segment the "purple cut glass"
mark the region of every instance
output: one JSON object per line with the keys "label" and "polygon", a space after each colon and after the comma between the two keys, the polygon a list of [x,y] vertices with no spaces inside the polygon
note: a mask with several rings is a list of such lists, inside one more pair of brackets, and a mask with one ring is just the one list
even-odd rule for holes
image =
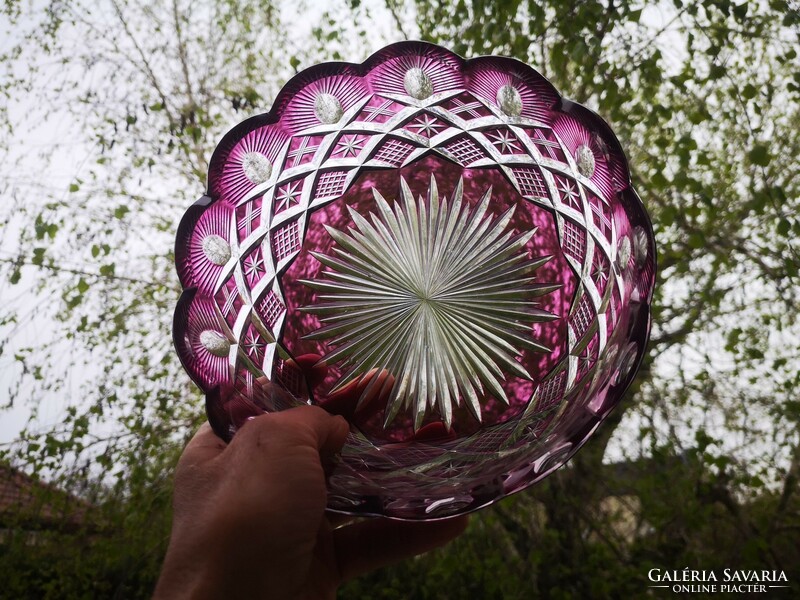
{"label": "purple cut glass", "polygon": [[249,417],[308,403],[348,419],[352,430],[329,480],[329,510],[406,519],[434,519],[472,511],[535,483],[566,462],[581,447],[618,402],[637,371],[648,339],[656,264],[654,238],[649,218],[631,183],[625,155],[609,126],[592,111],[562,98],[545,78],[520,61],[500,57],[462,58],[436,45],[405,41],[383,49],[362,64],[326,63],[301,72],[282,89],[271,111],[244,121],[225,136],[210,161],[208,192],[185,215],[176,234],[176,264],[183,289],[174,320],[175,345],[185,369],[205,393],[209,420],[216,434],[229,441]]}

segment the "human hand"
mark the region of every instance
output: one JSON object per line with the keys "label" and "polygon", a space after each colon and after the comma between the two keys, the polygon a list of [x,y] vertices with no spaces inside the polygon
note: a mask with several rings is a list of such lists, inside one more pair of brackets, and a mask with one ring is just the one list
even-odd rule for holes
{"label": "human hand", "polygon": [[460,534],[466,526],[466,517],[441,521],[413,523],[378,519],[363,520],[335,529],[335,515],[326,515],[326,488],[323,464],[341,449],[348,432],[348,422],[317,407],[305,406],[254,418],[243,426],[228,446],[205,423],[184,450],[175,473],[174,515],[170,544],[154,598],[268,598],[272,599],[333,598],[339,584],[360,574],[433,549]]}

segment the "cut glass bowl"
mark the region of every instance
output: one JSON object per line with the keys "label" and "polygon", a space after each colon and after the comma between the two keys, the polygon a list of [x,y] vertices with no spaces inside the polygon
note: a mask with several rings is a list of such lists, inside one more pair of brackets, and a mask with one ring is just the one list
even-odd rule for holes
{"label": "cut glass bowl", "polygon": [[176,265],[184,289],[175,313],[174,340],[184,367],[206,396],[208,418],[216,434],[229,441],[250,416],[311,403],[346,417],[352,430],[329,480],[329,508],[339,512],[427,520],[472,511],[535,483],[566,462],[580,448],[621,398],[642,360],[649,331],[649,310],[655,277],[655,249],[651,223],[631,184],[625,156],[612,131],[594,112],[562,98],[546,79],[523,63],[503,57],[462,58],[436,45],[405,41],[385,48],[362,64],[326,63],[299,73],[280,92],[271,111],[244,121],[225,136],[210,161],[208,192],[185,215],[176,234]]}

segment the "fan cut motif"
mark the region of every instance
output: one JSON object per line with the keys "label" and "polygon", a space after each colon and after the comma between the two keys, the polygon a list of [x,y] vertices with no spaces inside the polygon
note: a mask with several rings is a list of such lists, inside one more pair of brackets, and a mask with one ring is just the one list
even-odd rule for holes
{"label": "fan cut motif", "polygon": [[463,184],[460,180],[451,199],[441,198],[433,175],[426,198],[415,199],[405,180],[401,179],[401,202],[391,204],[373,187],[376,210],[366,218],[350,208],[354,225],[348,233],[326,226],[328,232],[338,245],[331,255],[311,254],[328,269],[318,279],[301,281],[316,291],[320,302],[303,310],[319,315],[324,326],[305,337],[330,340],[337,348],[322,358],[328,365],[342,360],[348,371],[335,386],[333,393],[369,373],[388,371],[393,385],[388,399],[385,420],[388,425],[401,408],[413,410],[415,429],[419,428],[428,410],[436,407],[447,428],[452,424],[453,406],[464,400],[475,418],[481,420],[480,400],[486,393],[509,404],[501,383],[505,372],[530,380],[530,374],[515,359],[522,347],[540,353],[550,350],[530,337],[531,323],[553,320],[557,316],[535,307],[534,299],[559,287],[537,282],[533,272],[549,260],[550,256],[530,258],[526,246],[537,230],[518,233],[508,227],[517,205],[494,217],[489,210],[492,192],[490,187],[472,209],[463,196]]}

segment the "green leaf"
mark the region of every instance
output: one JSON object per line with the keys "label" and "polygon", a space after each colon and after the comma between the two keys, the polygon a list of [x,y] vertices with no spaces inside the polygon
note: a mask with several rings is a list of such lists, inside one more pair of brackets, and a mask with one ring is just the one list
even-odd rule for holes
{"label": "green leaf", "polygon": [[752,163],[759,166],[767,166],[770,162],[771,158],[767,146],[760,144],[758,144],[749,151],[748,156]]}
{"label": "green leaf", "polygon": [[44,238],[46,231],[46,227],[42,219],[41,215],[38,215],[35,221],[34,228],[37,240],[41,240]]}
{"label": "green leaf", "polygon": [[661,171],[657,171],[651,176],[650,180],[652,184],[658,188],[665,188],[668,184],[668,180]]}
{"label": "green leaf", "polygon": [[741,337],[743,333],[743,331],[739,326],[729,331],[725,347],[725,350],[729,352],[734,352],[739,343]]}
{"label": "green leaf", "polygon": [[124,218],[124,217],[130,210],[127,205],[121,205],[114,210],[114,214],[115,218],[120,219]]}
{"label": "green leaf", "polygon": [[43,264],[46,248],[38,247],[33,249],[33,254],[31,262],[36,266],[40,266]]}
{"label": "green leaf", "polygon": [[688,118],[691,123],[696,125],[710,119],[710,115],[704,107],[700,107],[688,113]]}
{"label": "green leaf", "polygon": [[705,236],[700,232],[692,232],[688,238],[688,242],[689,246],[693,249],[700,249],[706,246]]}
{"label": "green leaf", "polygon": [[712,65],[712,66],[709,72],[709,80],[716,80],[721,78],[725,75],[726,71],[725,67],[721,65]]}
{"label": "green leaf", "polygon": [[69,310],[73,309],[79,305],[83,301],[83,296],[79,294],[75,294],[77,295],[73,295],[66,299],[66,305]]}

